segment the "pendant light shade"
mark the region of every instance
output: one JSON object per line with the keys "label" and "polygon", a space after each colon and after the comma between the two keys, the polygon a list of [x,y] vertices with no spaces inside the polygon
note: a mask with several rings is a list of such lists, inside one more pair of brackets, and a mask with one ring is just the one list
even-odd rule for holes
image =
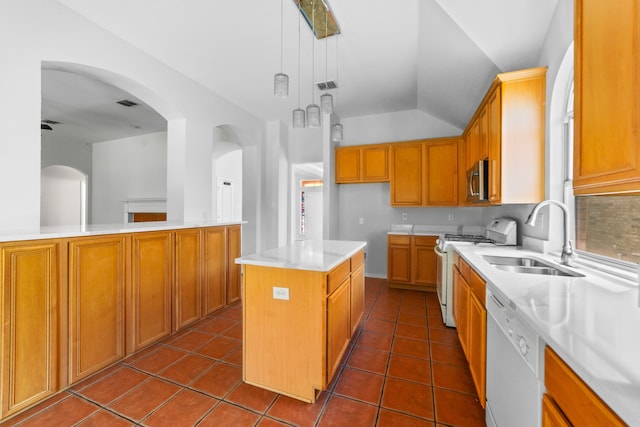
{"label": "pendant light shade", "polygon": [[293,117],[292,115],[293,123],[293,127],[296,128],[304,128],[305,126],[305,110],[301,109],[302,108],[298,108],[293,110]]}
{"label": "pendant light shade", "polygon": [[332,126],[331,131],[331,140],[335,142],[341,142],[343,139],[343,128],[342,124],[338,123],[337,123]]}
{"label": "pendant light shade", "polygon": [[278,97],[284,98],[288,97],[289,89],[289,79],[288,75],[283,73],[283,21],[283,0],[281,0],[281,41],[281,72],[274,75],[274,95]]}
{"label": "pendant light shade", "polygon": [[333,97],[331,94],[327,93],[323,94],[320,98],[321,102],[322,113],[333,113]]}
{"label": "pendant light shade", "polygon": [[287,74],[281,73],[277,73],[274,77],[274,95],[278,97],[284,98],[288,97],[289,89],[289,78]]}
{"label": "pendant light shade", "polygon": [[307,126],[312,128],[319,127],[321,123],[320,107],[316,104],[311,104],[306,107],[307,122]]}

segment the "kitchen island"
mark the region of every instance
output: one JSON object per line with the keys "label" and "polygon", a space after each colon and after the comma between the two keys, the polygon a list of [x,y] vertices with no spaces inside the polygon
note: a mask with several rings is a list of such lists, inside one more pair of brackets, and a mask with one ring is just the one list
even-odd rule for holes
{"label": "kitchen island", "polygon": [[318,240],[295,241],[287,246],[235,259],[237,264],[243,264],[242,287],[243,315],[243,380],[247,383],[270,390],[313,404],[320,391],[325,389],[333,377],[364,312],[364,249],[366,242]]}

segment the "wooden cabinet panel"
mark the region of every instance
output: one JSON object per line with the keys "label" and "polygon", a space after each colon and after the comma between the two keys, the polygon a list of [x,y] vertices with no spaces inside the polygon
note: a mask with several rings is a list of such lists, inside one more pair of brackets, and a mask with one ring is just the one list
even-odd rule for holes
{"label": "wooden cabinet panel", "polygon": [[437,256],[434,251],[436,244],[437,237],[433,236],[422,236],[420,237],[414,237],[413,260],[412,264],[414,267],[414,281],[416,284],[435,285],[436,283],[437,268],[436,264],[437,260]]}
{"label": "wooden cabinet panel", "polygon": [[391,145],[391,182],[390,186],[391,200],[391,206],[418,206],[422,204],[422,181],[423,177],[422,152],[422,143],[398,143]]}
{"label": "wooden cabinet panel", "polygon": [[127,327],[130,348],[128,352],[133,352],[171,334],[173,271],[173,244],[172,231],[159,232],[139,233],[132,234],[132,275],[129,323]]}
{"label": "wooden cabinet panel", "polygon": [[469,360],[469,325],[468,321],[469,315],[469,305],[470,293],[468,284],[457,269],[454,269],[453,282],[454,307],[453,312],[458,335],[460,343],[467,360]]}
{"label": "wooden cabinet panel", "polygon": [[361,264],[351,272],[351,314],[350,318],[351,326],[351,335],[353,336],[356,332],[360,322],[362,319],[364,311],[365,297],[365,272],[364,265]]}
{"label": "wooden cabinet panel", "polygon": [[640,7],[637,1],[619,1],[612,4],[596,0],[578,0],[575,4],[575,96],[574,115],[575,119],[574,154],[574,193],[579,194],[592,194],[617,192],[640,191],[640,149],[638,143],[640,120],[640,101],[638,95],[640,88],[640,67],[638,60],[640,41]]}
{"label": "wooden cabinet panel", "polygon": [[28,406],[57,392],[59,387],[58,374],[59,332],[60,270],[60,243],[56,241],[38,241],[18,244],[0,245],[0,286],[2,305],[0,309],[2,322],[0,358],[1,370],[1,409],[0,414],[2,418],[15,413]]}
{"label": "wooden cabinet panel", "polygon": [[389,180],[388,161],[388,145],[362,146],[362,162],[363,166],[362,173],[362,180],[366,182],[384,182]]}
{"label": "wooden cabinet panel", "polygon": [[361,151],[360,147],[337,147],[335,150],[335,177],[336,183],[353,183],[361,181],[362,176],[361,171]]}
{"label": "wooden cabinet panel", "polygon": [[489,166],[489,202],[499,202],[502,193],[501,188],[502,177],[501,176],[502,169],[501,152],[501,136],[502,132],[501,127],[501,88],[497,87],[487,102],[487,121],[488,125],[487,138]]}
{"label": "wooden cabinet panel", "polygon": [[202,305],[201,294],[201,275],[202,265],[200,256],[201,254],[201,229],[188,229],[175,231],[175,299],[174,322],[176,331],[196,321],[201,318],[201,309]]}
{"label": "wooden cabinet panel", "polygon": [[447,206],[457,205],[458,201],[458,139],[451,139],[440,142],[434,142],[426,143],[424,147],[424,171],[425,181],[423,185],[424,191],[423,198],[425,205],[432,206],[442,205]]}
{"label": "wooden cabinet panel", "polygon": [[226,302],[227,252],[226,231],[226,227],[211,227],[203,229],[203,242],[204,248],[202,294],[202,300],[203,304],[202,313],[205,316],[225,306]]}
{"label": "wooden cabinet panel", "polygon": [[241,271],[240,266],[235,263],[235,259],[241,256],[241,228],[238,224],[237,226],[227,226],[227,274],[226,301],[228,305],[241,299]]}
{"label": "wooden cabinet panel", "polygon": [[130,240],[128,235],[111,235],[109,236],[72,239],[69,243],[69,326],[70,330],[69,373],[70,383],[75,382],[123,358],[125,354],[125,292],[128,282],[130,251]]}
{"label": "wooden cabinet panel", "polygon": [[547,392],[570,423],[577,426],[587,425],[608,426],[622,426],[626,425],[575,373],[556,353],[547,346],[545,350],[545,370],[544,379]]}
{"label": "wooden cabinet panel", "polygon": [[343,282],[327,299],[327,378],[332,378],[338,367],[342,356],[349,342],[351,335],[351,327],[350,314],[351,310],[350,295],[350,279],[346,278]]}
{"label": "wooden cabinet panel", "polygon": [[571,427],[571,424],[566,418],[560,409],[549,395],[545,393],[542,400],[542,427]]}
{"label": "wooden cabinet panel", "polygon": [[388,245],[388,269],[387,274],[389,283],[390,282],[410,283],[412,278],[411,255],[411,245],[402,246]]}
{"label": "wooden cabinet panel", "polygon": [[483,303],[478,300],[474,294],[471,294],[469,298],[469,316],[468,320],[469,324],[468,347],[469,354],[468,358],[470,371],[481,406],[484,408],[486,402],[485,395],[486,373],[486,319],[487,313]]}

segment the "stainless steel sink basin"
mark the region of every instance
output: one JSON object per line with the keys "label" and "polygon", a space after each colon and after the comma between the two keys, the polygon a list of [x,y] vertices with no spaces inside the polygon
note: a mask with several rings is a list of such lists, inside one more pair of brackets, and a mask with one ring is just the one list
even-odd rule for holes
{"label": "stainless steel sink basin", "polygon": [[534,274],[573,277],[584,277],[584,275],[572,271],[535,258],[527,257],[496,256],[488,255],[484,255],[483,258],[495,268],[506,271],[525,274]]}

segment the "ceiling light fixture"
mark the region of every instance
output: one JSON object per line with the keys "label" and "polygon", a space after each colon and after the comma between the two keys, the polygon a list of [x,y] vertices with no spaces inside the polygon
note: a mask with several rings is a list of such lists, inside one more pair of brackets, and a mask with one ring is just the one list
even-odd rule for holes
{"label": "ceiling light fixture", "polygon": [[[331,140],[335,142],[341,142],[343,139],[343,125],[340,123],[335,123],[331,128]],[[339,68],[338,66],[339,60],[338,37],[336,37],[336,82],[338,82],[338,72]],[[336,99],[337,101],[339,88],[336,88]]]}
{"label": "ceiling light fixture", "polygon": [[[327,113],[329,114],[333,113],[333,96],[329,93],[324,93],[320,98],[320,103],[323,113]],[[327,79],[328,61],[328,36],[326,35],[328,32],[327,26],[329,17],[328,16],[328,9],[325,12],[325,82],[329,80]]]}
{"label": "ceiling light fixture", "polygon": [[300,84],[301,76],[300,67],[301,45],[301,34],[300,30],[301,26],[301,7],[300,0],[298,3],[298,9],[299,13],[298,16],[299,20],[298,25],[298,88],[297,92],[298,102],[298,108],[293,110],[292,118],[294,122],[292,123],[294,128],[305,128],[305,110],[300,108]]}
{"label": "ceiling light fixture", "polygon": [[283,73],[283,26],[283,4],[284,0],[281,0],[281,14],[280,18],[281,30],[280,38],[281,50],[281,62],[280,73],[275,74],[274,79],[274,95],[281,98],[285,98],[288,97],[289,89],[289,79],[288,75]]}
{"label": "ceiling light fixture", "polygon": [[[311,72],[312,79],[311,81],[312,85],[312,102],[306,108],[307,122],[307,126],[313,128],[319,127],[321,124],[320,108],[315,102],[315,86],[314,82],[315,70],[315,52],[314,54],[315,36],[310,39],[312,44],[311,49],[311,53],[312,59],[311,63],[312,73]],[[313,32],[315,35],[315,2],[316,1],[312,0],[312,24]]]}

